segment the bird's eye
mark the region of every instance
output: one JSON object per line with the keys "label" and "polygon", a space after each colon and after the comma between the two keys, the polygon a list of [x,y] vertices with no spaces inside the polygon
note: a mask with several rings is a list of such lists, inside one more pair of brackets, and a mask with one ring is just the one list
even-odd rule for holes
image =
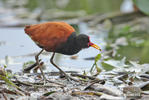
{"label": "bird's eye", "polygon": [[88,42],[90,42],[90,37],[88,35]]}

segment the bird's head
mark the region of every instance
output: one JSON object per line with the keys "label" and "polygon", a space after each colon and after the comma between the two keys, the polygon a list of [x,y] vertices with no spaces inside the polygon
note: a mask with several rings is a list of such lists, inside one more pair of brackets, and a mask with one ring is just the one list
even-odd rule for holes
{"label": "bird's head", "polygon": [[84,34],[81,34],[76,37],[77,42],[77,46],[78,45],[80,46],[78,47],[85,48],[93,47],[101,51],[100,47],[97,45],[91,42],[89,36],[88,36]]}

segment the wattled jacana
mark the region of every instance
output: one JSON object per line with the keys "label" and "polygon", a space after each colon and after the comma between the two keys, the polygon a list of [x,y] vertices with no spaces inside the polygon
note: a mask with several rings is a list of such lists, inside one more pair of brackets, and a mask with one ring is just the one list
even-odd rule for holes
{"label": "wattled jacana", "polygon": [[[64,22],[48,22],[44,23],[32,25],[29,25],[25,27],[25,33],[30,36],[33,41],[42,49],[35,57],[37,63],[39,66],[39,62],[38,58],[41,53],[45,50],[49,52],[53,52],[53,54],[50,60],[50,61],[58,70],[64,74],[67,79],[70,79],[70,77],[54,63],[53,60],[55,53],[60,53],[66,55],[72,55],[77,53],[82,49],[86,48],[93,47],[99,50],[100,50],[100,47],[96,45],[91,42],[90,41],[89,36],[85,35],[86,34],[81,34],[77,35],[74,28],[68,24]],[[40,69],[44,78],[45,79],[44,75],[41,69]]]}

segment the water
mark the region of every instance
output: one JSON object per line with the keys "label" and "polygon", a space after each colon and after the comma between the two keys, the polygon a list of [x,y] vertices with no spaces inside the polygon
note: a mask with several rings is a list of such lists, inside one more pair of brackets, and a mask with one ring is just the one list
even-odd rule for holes
{"label": "water", "polygon": [[[0,52],[1,50],[0,57],[0,64],[2,65],[6,64],[8,67],[9,70],[10,68],[13,72],[17,72],[22,70],[22,66],[24,62],[31,61],[35,61],[34,59],[35,53],[38,53],[41,49],[35,45],[35,43],[24,33],[24,29],[22,28],[0,28],[0,35],[1,33],[0,41],[1,45],[0,46]],[[55,58],[55,62],[60,66],[62,66],[62,69],[67,70],[73,70],[80,71],[81,68],[82,72],[84,70],[90,69],[94,61],[95,60],[84,60],[84,58],[86,58],[95,57],[99,52],[99,51],[93,48],[89,48],[81,51],[77,54],[74,56],[77,56],[77,59],[71,59],[71,56],[61,55],[62,54],[57,54]],[[51,71],[56,70],[49,62],[50,57],[52,53],[47,53],[41,56],[42,59],[48,67],[49,66],[46,71]],[[89,34],[92,42],[93,42],[99,45],[100,40],[99,36],[98,39],[95,35]],[[86,24],[80,24],[82,25],[78,27],[81,27],[81,33],[87,33],[88,30],[85,28],[87,28]]]}
{"label": "water", "polygon": [[[0,54],[0,64],[2,67],[5,63],[8,67],[9,70],[10,68],[13,72],[17,72],[22,70],[23,63],[26,62],[31,61],[35,61],[34,59],[35,54],[37,54],[41,49],[37,46],[35,44],[24,32],[24,31],[23,27],[19,28],[0,28]],[[90,47],[90,48],[82,50],[77,54],[73,56],[77,56],[77,58],[76,59],[72,59],[71,56],[64,55],[58,54],[55,57],[55,63],[60,66],[63,70],[68,71],[82,71],[82,73],[85,69],[87,71],[90,69],[94,62],[94,60],[84,60],[87,58],[92,58],[96,56],[96,55],[100,53],[99,51],[95,49]],[[148,56],[147,57],[148,51],[148,45],[149,41],[145,42],[144,46],[139,47],[137,46],[131,45],[132,43],[127,46],[120,46],[120,49],[118,49],[116,57],[110,59],[115,59],[119,60],[123,58],[124,56],[129,61],[131,60],[138,61],[141,63],[149,63]],[[81,33],[85,33],[90,36],[91,41],[96,44],[98,44],[102,49],[104,53],[104,48],[106,47],[106,43],[104,39],[106,38],[107,41],[107,32],[105,31],[92,29],[88,27],[86,23],[81,23],[76,27],[80,30],[77,30]],[[48,52],[49,53],[45,53],[39,57],[45,62],[45,64],[47,69],[44,71],[57,71],[57,69],[53,66],[50,64],[49,60],[51,56],[52,53]],[[147,35],[149,34],[145,34],[145,37],[149,36]],[[99,66],[101,67],[100,63]]]}

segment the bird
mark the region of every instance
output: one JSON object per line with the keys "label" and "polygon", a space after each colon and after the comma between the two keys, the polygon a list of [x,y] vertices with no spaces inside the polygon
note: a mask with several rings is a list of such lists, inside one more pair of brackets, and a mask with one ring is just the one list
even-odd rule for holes
{"label": "bird", "polygon": [[[51,64],[52,64],[69,80],[73,79],[65,73],[61,68],[54,63],[53,59],[55,55],[55,53],[58,53],[66,55],[72,55],[77,53],[81,50],[86,48],[93,47],[97,49],[97,50],[101,50],[99,46],[95,44],[90,41],[90,37],[84,34],[78,34],[72,26],[65,22],[58,22],[55,21],[51,22],[46,22],[37,24],[27,25],[25,26],[24,30],[27,35],[34,41],[36,45],[40,47],[42,49],[35,57],[36,62],[39,66],[39,56],[44,50],[48,52],[53,52],[53,53],[50,59]],[[39,67],[44,79],[46,79],[43,72],[41,68]]]}

